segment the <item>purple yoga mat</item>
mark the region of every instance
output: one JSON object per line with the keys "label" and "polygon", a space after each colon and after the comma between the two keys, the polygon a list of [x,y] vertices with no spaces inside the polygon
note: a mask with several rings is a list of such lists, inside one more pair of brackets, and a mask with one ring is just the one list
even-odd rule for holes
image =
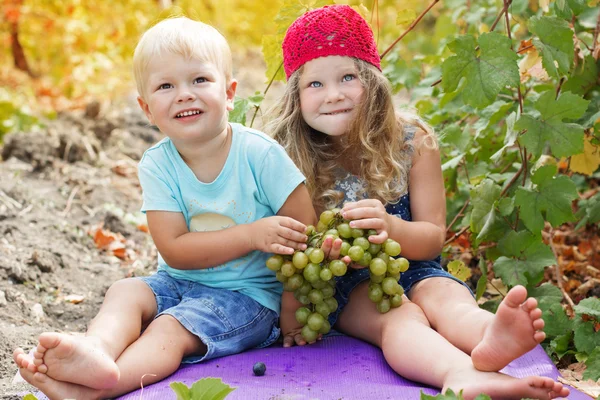
{"label": "purple yoga mat", "polygon": [[[199,379],[206,377],[222,378],[223,382],[237,389],[227,396],[225,400],[324,400],[419,399],[421,391],[430,395],[438,394],[438,390],[404,379],[396,374],[386,363],[380,350],[376,347],[356,339],[344,336],[332,336],[312,345],[285,349],[278,345],[263,349],[250,350],[241,354],[215,359],[202,363],[183,366],[167,379],[144,388],[142,398],[139,390],[120,397],[121,400],[175,400],[176,396],[169,386],[171,382],[180,381],[190,386]],[[510,364],[502,372],[517,377],[537,375],[557,378],[560,374],[541,346],[537,347]],[[253,375],[252,368],[256,362],[266,363],[266,375],[258,377]],[[572,389],[569,399],[590,400],[589,396]]]}

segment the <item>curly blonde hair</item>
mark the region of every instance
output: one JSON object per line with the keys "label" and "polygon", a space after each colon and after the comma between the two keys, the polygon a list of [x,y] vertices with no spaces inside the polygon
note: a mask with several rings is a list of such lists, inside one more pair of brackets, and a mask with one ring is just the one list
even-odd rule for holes
{"label": "curly blonde hair", "polygon": [[286,150],[306,178],[306,183],[316,209],[320,210],[340,204],[344,197],[344,193],[334,190],[336,176],[335,172],[339,166],[339,160],[352,159],[358,163],[357,173],[366,183],[366,193],[369,197],[378,199],[385,204],[396,202],[407,191],[408,173],[410,168],[413,142],[405,140],[405,126],[412,125],[422,129],[426,135],[421,144],[427,147],[437,148],[437,141],[432,129],[414,115],[396,113],[393,103],[391,86],[387,78],[376,68],[367,62],[353,58],[359,79],[364,89],[363,100],[356,111],[356,116],[351,124],[342,146],[335,148],[331,137],[310,127],[303,118],[301,112],[299,83],[303,68],[298,69],[290,78],[282,98],[271,112],[276,116],[265,128]]}

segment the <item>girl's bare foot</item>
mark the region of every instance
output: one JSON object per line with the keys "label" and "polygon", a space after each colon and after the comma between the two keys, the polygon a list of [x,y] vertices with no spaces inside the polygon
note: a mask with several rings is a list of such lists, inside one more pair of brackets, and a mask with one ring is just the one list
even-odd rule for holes
{"label": "girl's bare foot", "polygon": [[[87,387],[65,382],[57,381],[51,378],[47,375],[39,372],[33,372],[26,368],[24,368],[19,365],[19,372],[22,378],[29,383],[34,386],[47,396],[51,400],[78,399],[84,399],[89,400],[101,398],[99,391]],[[14,357],[16,362],[17,351],[15,351]],[[22,356],[27,354],[21,353]]]}
{"label": "girl's bare foot", "polygon": [[541,318],[542,311],[537,307],[537,300],[533,298],[527,298],[527,290],[522,286],[516,286],[509,291],[499,307],[492,322],[485,331],[482,341],[473,349],[471,356],[474,366],[481,371],[499,371],[515,359],[529,351],[544,340],[546,334],[540,330],[544,327],[544,322]]}
{"label": "girl's bare foot", "polygon": [[447,377],[442,393],[451,388],[457,395],[462,389],[465,400],[473,399],[480,394],[485,393],[493,399],[519,400],[523,398],[541,399],[544,400],[560,397],[565,397],[569,395],[569,389],[548,377],[535,376],[522,378],[516,378],[496,372],[484,372],[473,369],[467,370],[460,370],[454,371]]}
{"label": "girl's bare foot", "polygon": [[[39,338],[39,343],[34,355],[33,362],[37,368],[37,372],[48,375],[51,381],[61,383],[71,383],[95,389],[107,389],[115,386],[119,379],[119,370],[113,359],[108,355],[100,341],[93,337],[80,337],[57,333],[42,333]],[[27,367],[29,371],[33,371]]]}

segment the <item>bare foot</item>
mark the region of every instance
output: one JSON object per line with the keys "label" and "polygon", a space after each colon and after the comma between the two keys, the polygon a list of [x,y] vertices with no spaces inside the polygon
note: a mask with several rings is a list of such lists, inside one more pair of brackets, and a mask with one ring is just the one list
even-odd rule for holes
{"label": "bare foot", "polygon": [[[101,398],[99,391],[71,383],[57,381],[51,378],[47,375],[39,372],[34,372],[26,368],[21,366],[22,364],[16,361],[18,357],[21,361],[31,357],[23,352],[22,349],[17,349],[13,355],[13,357],[19,366],[19,372],[22,378],[29,383],[34,386],[47,396],[51,400],[78,399],[97,399]],[[31,359],[28,361],[33,365],[33,360]]]}
{"label": "bare foot", "polygon": [[485,393],[493,399],[519,400],[523,398],[541,399],[545,400],[568,396],[570,391],[560,383],[546,377],[535,376],[522,378],[516,378],[503,374],[495,372],[484,372],[474,369],[468,370],[461,370],[453,371],[447,378],[442,393],[444,393],[450,387],[457,395],[462,389],[465,400],[473,399],[480,394]]}
{"label": "bare foot", "polygon": [[474,366],[481,371],[499,371],[515,359],[529,351],[544,340],[546,334],[540,330],[544,328],[544,322],[541,318],[542,311],[537,307],[537,299],[527,297],[526,289],[522,286],[516,286],[508,292],[498,308],[497,313],[485,332],[482,341],[473,349],[471,356]]}
{"label": "bare foot", "polygon": [[105,389],[113,387],[119,382],[119,370],[113,359],[108,355],[100,341],[93,337],[80,337],[57,333],[42,333],[39,338],[39,344],[33,356],[33,362],[37,368],[37,372],[48,375],[54,382],[61,381],[60,383],[72,383],[95,389]]}

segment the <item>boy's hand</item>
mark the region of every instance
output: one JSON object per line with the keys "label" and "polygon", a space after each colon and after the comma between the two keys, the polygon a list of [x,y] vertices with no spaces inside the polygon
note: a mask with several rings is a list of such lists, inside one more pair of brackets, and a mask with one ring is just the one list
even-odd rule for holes
{"label": "boy's hand", "polygon": [[250,235],[251,245],[252,249],[262,251],[267,253],[284,254],[293,254],[295,250],[305,250],[307,237],[306,233],[306,226],[300,222],[288,217],[278,216],[274,216],[261,219],[252,223],[252,230]]}
{"label": "boy's hand", "polygon": [[345,219],[352,221],[350,223],[351,228],[372,229],[376,230],[378,234],[368,237],[368,240],[373,243],[382,244],[388,237],[388,233],[390,225],[390,217],[381,201],[374,199],[366,199],[356,202],[346,203],[340,212]]}
{"label": "boy's hand", "polygon": [[[333,260],[338,259],[340,255],[341,247],[343,241],[338,238],[334,240],[331,238],[326,238],[323,242],[321,246],[321,250],[323,250],[326,259]],[[348,265],[350,264],[351,260],[349,256],[345,256],[340,259]]]}

